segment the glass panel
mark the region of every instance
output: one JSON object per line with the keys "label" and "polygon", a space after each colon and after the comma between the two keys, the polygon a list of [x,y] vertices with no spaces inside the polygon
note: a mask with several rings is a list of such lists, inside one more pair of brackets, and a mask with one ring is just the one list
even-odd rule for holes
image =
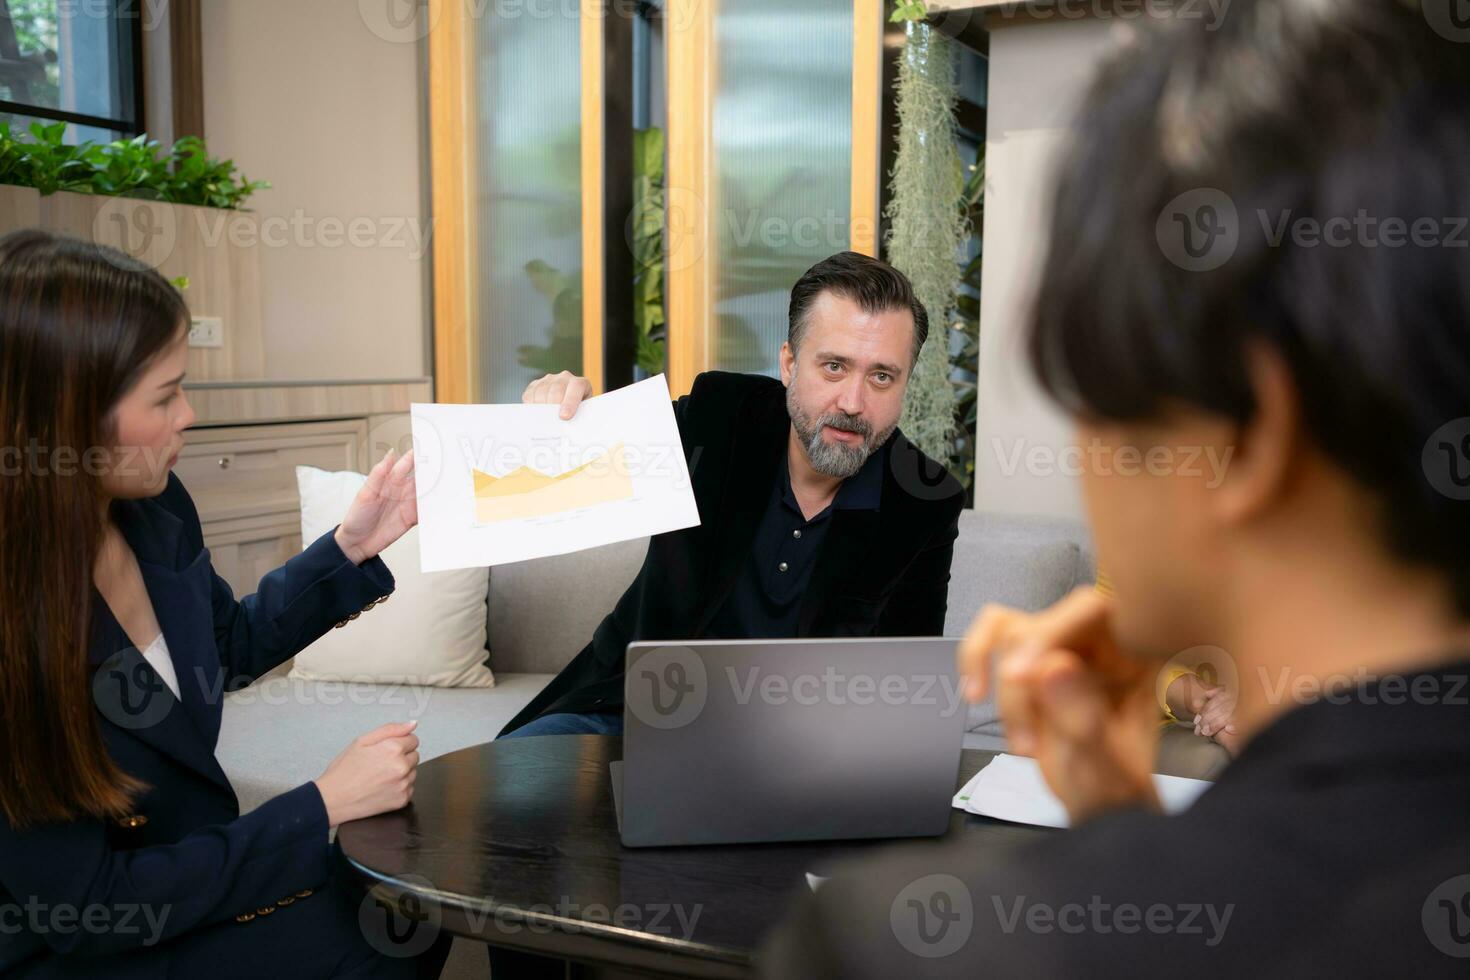
{"label": "glass panel", "polygon": [[[71,145],[77,145],[85,141],[97,143],[109,143],[120,139],[131,138],[132,134],[114,130],[67,124],[62,141]],[[31,141],[32,137],[29,131],[31,124],[38,123],[48,126],[57,124],[55,120],[43,119],[31,116],[0,112],[0,123],[9,123],[13,135],[24,141]]]}
{"label": "glass panel", "polygon": [[[67,111],[113,120],[134,122],[131,43],[133,21],[119,18],[115,4],[98,0],[0,0],[0,98],[36,107]],[[131,4],[129,18],[140,16],[145,4]]]}
{"label": "glass panel", "polygon": [[580,27],[576,15],[533,16],[496,13],[497,5],[488,5],[476,24],[473,76],[474,236],[478,253],[473,286],[478,292],[480,387],[477,397],[486,402],[518,402],[527,383],[545,373],[567,370],[582,374],[582,320],[580,118]]}
{"label": "glass panel", "polygon": [[722,0],[715,22],[716,65],[713,131],[713,182],[720,196],[712,223],[716,246],[714,348],[710,361],[718,369],[779,375],[779,348],[785,339],[791,285],[816,261],[847,248],[850,240],[851,114],[853,24],[851,0]]}
{"label": "glass panel", "polygon": [[663,12],[655,3],[640,3],[633,25],[632,49],[633,131],[626,137],[633,142],[633,214],[629,226],[633,252],[633,329],[637,332],[633,381],[639,381],[667,370],[666,240],[665,195],[667,152],[666,55]]}

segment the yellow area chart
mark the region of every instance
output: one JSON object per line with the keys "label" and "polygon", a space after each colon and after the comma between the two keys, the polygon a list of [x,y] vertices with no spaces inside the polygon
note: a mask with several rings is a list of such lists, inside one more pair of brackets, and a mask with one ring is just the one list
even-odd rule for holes
{"label": "yellow area chart", "polygon": [[561,475],[550,476],[525,465],[500,478],[472,468],[476,523],[483,524],[512,520],[542,517],[633,498],[634,493],[625,456],[625,445],[619,442],[606,454]]}

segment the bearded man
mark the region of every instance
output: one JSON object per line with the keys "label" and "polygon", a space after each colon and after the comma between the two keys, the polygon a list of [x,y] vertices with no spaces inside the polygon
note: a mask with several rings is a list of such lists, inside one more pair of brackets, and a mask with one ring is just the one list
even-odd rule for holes
{"label": "bearded man", "polygon": [[[787,339],[780,351],[781,379],[721,372],[702,373],[674,408],[701,520],[697,527],[652,536],[642,570],[581,652],[501,733],[502,737],[556,734],[621,734],[625,648],[632,641],[859,636],[939,636],[943,631],[954,540],[964,497],[960,483],[911,444],[897,428],[911,372],[928,334],[928,315],[904,275],[877,259],[846,251],[816,264],[793,286]],[[533,381],[522,398],[527,403],[558,404],[567,420],[592,390],[588,381],[565,372]]]}

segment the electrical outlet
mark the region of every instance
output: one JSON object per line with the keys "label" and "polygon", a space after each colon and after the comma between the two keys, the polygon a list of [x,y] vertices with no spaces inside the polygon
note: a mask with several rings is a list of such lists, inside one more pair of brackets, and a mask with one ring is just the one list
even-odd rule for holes
{"label": "electrical outlet", "polygon": [[203,317],[195,316],[192,320],[188,336],[188,346],[196,348],[223,348],[224,327],[222,317]]}

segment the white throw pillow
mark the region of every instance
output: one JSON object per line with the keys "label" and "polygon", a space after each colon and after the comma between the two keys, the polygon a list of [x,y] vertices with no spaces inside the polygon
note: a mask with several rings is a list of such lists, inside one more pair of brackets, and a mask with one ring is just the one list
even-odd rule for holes
{"label": "white throw pillow", "polygon": [[[397,582],[392,597],[341,628],[332,629],[296,656],[290,676],[299,679],[482,688],[495,686],[493,674],[486,664],[488,568],[463,569],[427,574],[420,571],[418,528],[413,528],[380,555]],[[367,476],[352,471],[330,472],[302,465],[295,468],[301,500],[302,544],[308,545],[340,523]]]}

